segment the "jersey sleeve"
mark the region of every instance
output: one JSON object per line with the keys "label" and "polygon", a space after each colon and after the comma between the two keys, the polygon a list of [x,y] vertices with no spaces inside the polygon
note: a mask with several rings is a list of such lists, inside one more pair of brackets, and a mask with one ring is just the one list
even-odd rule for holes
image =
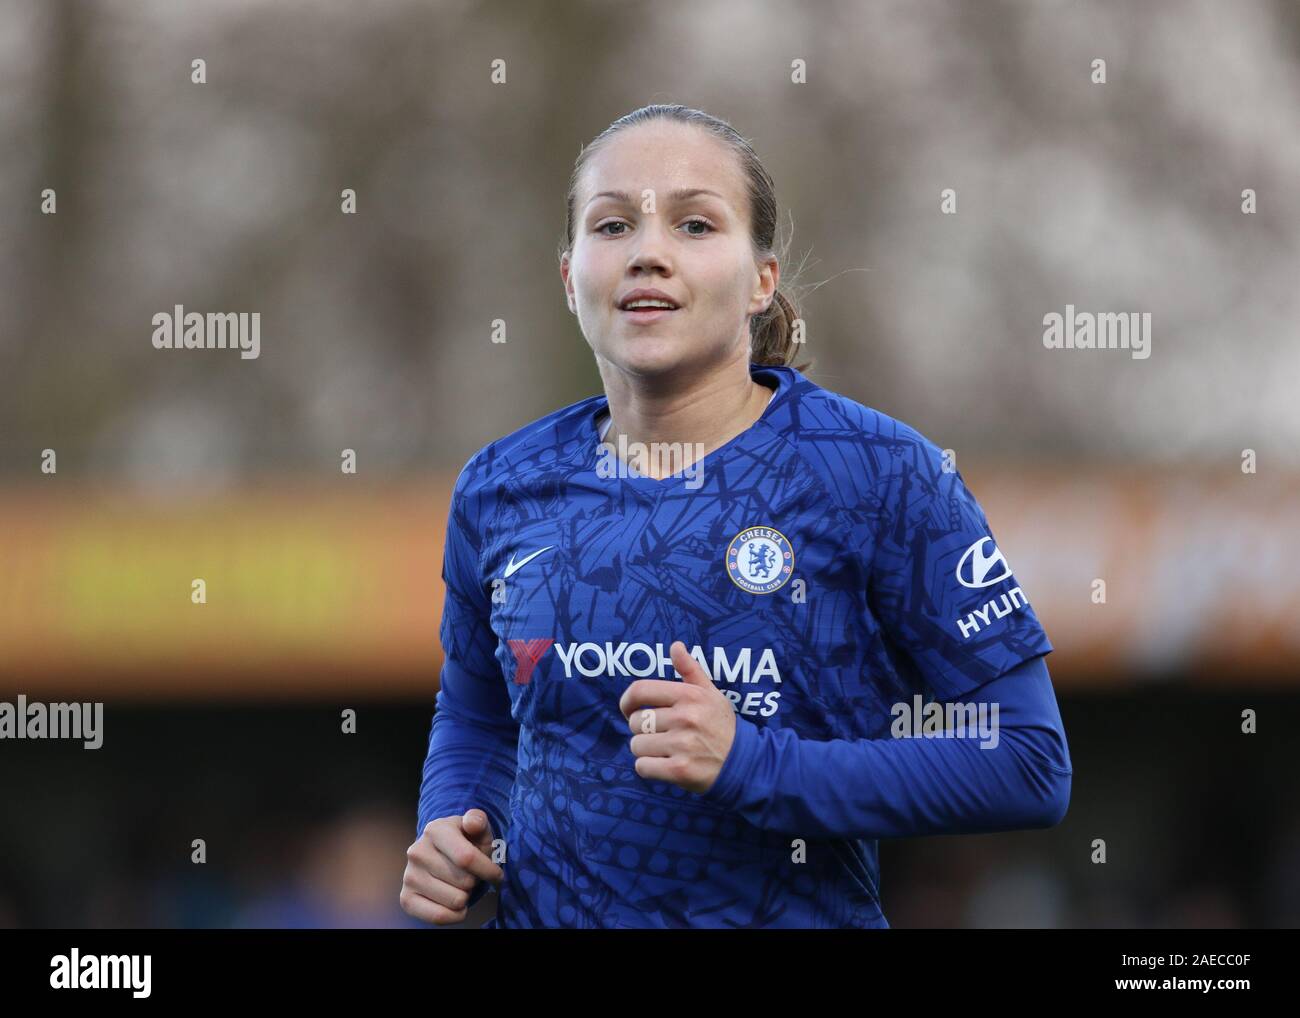
{"label": "jersey sleeve", "polygon": [[909,427],[892,419],[878,442],[887,451],[864,518],[867,522],[859,550],[866,560],[867,602],[896,665],[911,677],[924,681],[939,698],[954,698],[1001,675],[1018,664],[1053,649],[1022,588],[997,544],[984,512],[960,474],[937,446]]}
{"label": "jersey sleeve", "polygon": [[[454,486],[449,512],[442,569],[446,595],[439,629],[444,658],[419,795],[417,839],[431,820],[480,808],[490,817],[494,839],[508,837],[509,800],[516,773],[519,726],[512,716],[510,700],[495,652],[497,641],[490,623],[490,603],[481,580],[475,500],[467,494],[468,464]],[[470,898],[471,907],[482,897],[489,885],[480,881]]]}
{"label": "jersey sleeve", "polygon": [[761,727],[738,715],[734,741],[718,777],[702,797],[761,828],[807,838],[882,838],[975,833],[1053,826],[1064,818],[1071,794],[1072,766],[1059,710],[1044,659],[1039,655],[970,692],[964,702],[992,720],[979,731],[950,735],[820,741],[800,738],[792,729]]}
{"label": "jersey sleeve", "polygon": [[861,439],[833,445],[841,463],[820,449],[816,458],[828,488],[846,516],[849,540],[862,565],[865,604],[894,665],[913,687],[929,687],[937,703],[952,704],[986,718],[993,733],[822,740],[804,739],[792,728],[758,725],[738,715],[734,739],[720,773],[702,797],[764,829],[806,837],[873,839],[1050,827],[1062,820],[1069,803],[1072,771],[1064,730],[1044,656],[1053,649],[996,544],[982,508],[938,447],[903,423],[872,412],[852,421]]}

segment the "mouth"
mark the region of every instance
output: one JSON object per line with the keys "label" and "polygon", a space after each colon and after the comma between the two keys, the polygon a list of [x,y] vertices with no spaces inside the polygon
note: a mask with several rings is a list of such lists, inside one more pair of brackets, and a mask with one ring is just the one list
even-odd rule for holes
{"label": "mouth", "polygon": [[644,308],[620,309],[619,314],[624,320],[637,324],[649,324],[663,319],[675,313],[680,309],[675,308],[650,307]]}
{"label": "mouth", "polygon": [[659,289],[647,287],[639,287],[624,293],[617,304],[621,317],[629,323],[639,325],[649,325],[663,320],[680,309],[680,304],[669,294]]}

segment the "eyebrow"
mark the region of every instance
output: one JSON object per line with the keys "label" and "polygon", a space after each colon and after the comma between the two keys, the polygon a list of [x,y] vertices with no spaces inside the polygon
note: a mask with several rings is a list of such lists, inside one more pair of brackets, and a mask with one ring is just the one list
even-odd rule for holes
{"label": "eyebrow", "polygon": [[[672,191],[668,196],[670,201],[683,201],[701,195],[710,195],[727,204],[727,200],[720,193],[704,188],[686,188]],[[588,206],[603,197],[609,197],[628,204],[634,204],[632,197],[626,192],[618,190],[606,190],[593,195],[587,204]]]}

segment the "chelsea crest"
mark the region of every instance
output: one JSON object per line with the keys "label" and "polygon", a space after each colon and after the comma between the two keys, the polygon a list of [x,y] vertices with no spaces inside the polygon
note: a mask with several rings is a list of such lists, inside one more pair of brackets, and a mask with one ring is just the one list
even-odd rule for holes
{"label": "chelsea crest", "polygon": [[755,594],[769,594],[783,586],[791,578],[794,562],[792,548],[788,539],[778,531],[770,527],[756,526],[740,532],[729,544],[726,554],[726,568],[733,582],[742,589]]}

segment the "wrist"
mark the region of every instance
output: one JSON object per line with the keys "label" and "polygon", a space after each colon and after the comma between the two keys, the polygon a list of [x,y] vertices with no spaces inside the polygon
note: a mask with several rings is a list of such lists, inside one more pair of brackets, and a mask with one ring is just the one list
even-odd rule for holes
{"label": "wrist", "polygon": [[755,757],[760,748],[761,734],[758,727],[737,714],[735,720],[736,725],[733,740],[721,769],[710,788],[701,794],[702,799],[726,809],[734,807],[747,782],[748,776],[752,771]]}

